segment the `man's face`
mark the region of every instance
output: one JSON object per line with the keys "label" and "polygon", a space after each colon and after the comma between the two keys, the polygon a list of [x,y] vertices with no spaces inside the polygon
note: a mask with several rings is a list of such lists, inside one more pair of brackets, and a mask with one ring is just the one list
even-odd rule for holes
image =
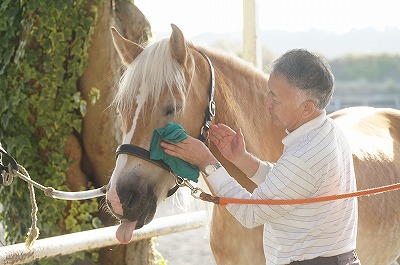
{"label": "man's face", "polygon": [[300,89],[290,86],[286,78],[280,75],[271,74],[269,78],[268,84],[269,88],[269,94],[268,98],[267,105],[272,116],[275,124],[283,127],[291,132],[300,126],[304,123],[303,117],[304,105],[301,100],[302,96],[302,92]]}

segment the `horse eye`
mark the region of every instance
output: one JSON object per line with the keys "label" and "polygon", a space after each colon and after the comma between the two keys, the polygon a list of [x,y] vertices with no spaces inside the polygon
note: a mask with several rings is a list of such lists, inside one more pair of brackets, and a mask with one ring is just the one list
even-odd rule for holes
{"label": "horse eye", "polygon": [[176,106],[168,106],[165,111],[165,116],[174,115],[176,112]]}
{"label": "horse eye", "polygon": [[171,105],[167,107],[166,106],[165,112],[165,116],[174,115],[179,111],[181,107],[175,105]]}

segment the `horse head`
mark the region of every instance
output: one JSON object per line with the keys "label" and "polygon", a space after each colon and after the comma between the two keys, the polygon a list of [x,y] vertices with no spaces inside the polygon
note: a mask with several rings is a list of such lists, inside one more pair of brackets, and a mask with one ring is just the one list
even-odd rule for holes
{"label": "horse head", "polygon": [[[149,150],[151,138],[153,131],[166,126],[169,121],[181,124],[190,136],[199,137],[205,116],[205,112],[209,104],[209,89],[211,80],[210,67],[207,60],[184,36],[178,26],[172,25],[172,33],[170,37],[154,43],[144,48],[120,35],[113,27],[112,32],[113,42],[126,68],[120,80],[118,90],[115,96],[114,103],[121,119],[123,135],[123,145],[128,146],[134,145],[142,150]],[[122,243],[129,243],[133,230],[140,228],[152,220],[156,211],[157,203],[166,198],[176,183],[175,177],[166,170],[143,158],[129,155],[125,152],[118,152],[115,168],[107,187],[107,204],[112,213],[121,220],[121,224],[117,231],[117,238]]]}

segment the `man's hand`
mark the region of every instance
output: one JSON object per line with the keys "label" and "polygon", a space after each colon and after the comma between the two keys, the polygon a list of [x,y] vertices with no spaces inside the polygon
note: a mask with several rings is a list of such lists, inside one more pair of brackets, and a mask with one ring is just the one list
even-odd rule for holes
{"label": "man's hand", "polygon": [[242,159],[246,152],[245,147],[245,143],[243,135],[240,128],[235,131],[228,126],[224,124],[219,123],[218,125],[211,125],[209,131],[208,130],[210,140],[215,144],[222,155],[229,161],[235,164],[241,159]]}
{"label": "man's hand", "polygon": [[220,152],[226,159],[232,163],[248,176],[251,177],[255,174],[259,166],[259,159],[247,152],[245,145],[245,141],[241,129],[238,129],[235,131],[228,126],[220,123],[216,125],[211,125],[209,131],[209,137],[211,141],[215,144]]}
{"label": "man's hand", "polygon": [[204,143],[197,139],[190,136],[188,138],[176,144],[168,142],[161,142],[161,146],[165,149],[165,153],[169,155],[177,157],[191,164],[198,166],[202,172],[207,164],[212,164],[218,161]]}

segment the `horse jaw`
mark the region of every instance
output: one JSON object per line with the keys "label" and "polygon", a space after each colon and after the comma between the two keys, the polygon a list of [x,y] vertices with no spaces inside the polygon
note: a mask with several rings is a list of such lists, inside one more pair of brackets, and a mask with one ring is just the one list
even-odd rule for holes
{"label": "horse jaw", "polygon": [[118,32],[116,28],[112,27],[111,30],[113,42],[116,49],[122,61],[125,65],[127,65],[131,64],[136,57],[143,51],[143,48],[137,44],[125,38]]}
{"label": "horse jaw", "polygon": [[187,54],[184,36],[182,32],[175,24],[171,24],[172,29],[172,33],[169,41],[170,45],[170,53],[171,51],[172,56],[181,66],[185,66],[186,60],[186,52]]}

